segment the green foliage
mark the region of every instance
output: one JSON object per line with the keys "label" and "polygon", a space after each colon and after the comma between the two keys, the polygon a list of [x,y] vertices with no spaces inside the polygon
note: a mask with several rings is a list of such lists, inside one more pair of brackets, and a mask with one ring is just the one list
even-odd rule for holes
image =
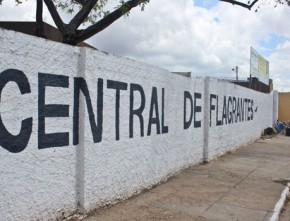
{"label": "green foliage", "polygon": [[[56,7],[57,7],[66,12],[70,14],[74,13],[76,11],[80,10],[85,2],[85,1],[66,0],[53,0],[55,3]],[[96,4],[92,10],[93,15],[95,16],[93,16],[96,20],[96,18],[104,16],[105,11],[103,10],[108,0],[99,0]]]}
{"label": "green foliage", "polygon": [[[18,5],[22,3],[24,2],[22,1],[28,1],[26,0],[15,0],[16,5]],[[5,0],[0,0],[0,5],[2,5],[2,2]]]}
{"label": "green foliage", "polygon": [[[256,7],[255,12],[258,12],[262,6],[267,5],[273,5],[274,3],[274,8],[275,8],[279,5],[284,5],[284,4],[288,6],[290,6],[290,0],[279,0],[269,1],[271,0],[265,1],[266,0],[262,1],[258,1],[257,8]],[[250,1],[247,2],[250,4]]]}
{"label": "green foliage", "polygon": [[[129,11],[127,8],[127,2],[123,0],[116,0],[112,1],[106,0],[99,0],[92,9],[90,13],[87,17],[84,23],[88,22],[92,24],[94,24],[99,20],[110,14],[112,12],[105,6],[112,5],[114,1],[115,3],[115,7],[113,8],[114,10],[120,8],[127,16],[129,15]],[[52,0],[54,1],[56,6],[67,13],[72,14],[79,11],[86,3],[87,0]],[[142,11],[143,11],[146,4],[149,3],[149,0],[144,0],[146,1],[139,1],[142,2],[140,5]]]}
{"label": "green foliage", "polygon": [[[125,14],[127,16],[129,15],[129,11],[127,8],[127,2],[124,0],[98,0],[94,7],[92,9],[90,13],[85,20],[84,23],[88,22],[92,24],[94,24],[99,20],[110,14],[112,12],[105,6],[112,5],[114,1],[115,3],[115,7],[113,8],[114,10],[120,8]],[[89,0],[52,0],[54,3],[56,7],[69,14],[73,14],[79,11]],[[151,0],[142,0],[140,4],[141,9],[143,12],[145,5]],[[24,2],[28,0],[15,0],[16,5],[22,4]],[[4,0],[0,0],[0,5],[1,5]]]}

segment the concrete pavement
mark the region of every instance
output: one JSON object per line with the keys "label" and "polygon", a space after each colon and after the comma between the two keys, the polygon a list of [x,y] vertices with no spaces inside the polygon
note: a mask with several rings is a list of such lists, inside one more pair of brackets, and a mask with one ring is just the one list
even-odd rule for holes
{"label": "concrete pavement", "polygon": [[204,221],[208,220],[217,221],[237,220],[242,221],[257,221],[269,220],[273,218],[275,205],[277,204],[285,187],[272,181],[273,179],[286,178],[290,178],[290,137],[280,135],[269,139],[262,139],[255,142],[232,153],[229,153],[207,164],[193,166],[183,171],[179,174],[171,178],[166,182],[129,199],[110,207],[97,210],[84,220],[89,221],[134,220],[176,220],[181,221],[189,220]]}

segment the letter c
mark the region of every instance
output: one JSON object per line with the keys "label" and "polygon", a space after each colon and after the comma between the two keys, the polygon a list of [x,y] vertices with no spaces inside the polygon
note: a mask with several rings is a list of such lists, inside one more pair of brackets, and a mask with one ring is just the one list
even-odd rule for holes
{"label": "letter c", "polygon": [[[18,135],[13,135],[8,131],[4,125],[2,120],[1,113],[0,114],[0,146],[1,146],[8,151],[14,153],[18,153],[24,150],[26,147],[30,138],[30,137],[32,130],[32,117],[26,119],[22,121],[21,125],[21,129]],[[28,80],[26,76],[22,71],[14,69],[8,69],[0,73],[0,107],[1,105],[1,95],[2,91],[6,84],[10,81],[15,82],[18,86],[21,93],[22,94],[31,93],[30,85]]]}

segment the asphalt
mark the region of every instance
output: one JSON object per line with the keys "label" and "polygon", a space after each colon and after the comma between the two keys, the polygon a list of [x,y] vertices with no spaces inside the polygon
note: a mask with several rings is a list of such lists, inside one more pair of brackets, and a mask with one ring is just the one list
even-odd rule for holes
{"label": "asphalt", "polygon": [[85,219],[87,221],[136,220],[140,221],[159,220],[185,221],[189,220],[200,221],[251,221],[278,220],[279,212],[283,205],[282,193],[287,191],[287,187],[272,181],[277,179],[290,177],[290,138],[283,135],[279,135],[274,137],[266,139],[261,139],[247,146],[241,148],[234,152],[230,152],[223,156],[206,164],[193,166],[185,170],[161,184],[138,195],[110,207],[98,209]]}

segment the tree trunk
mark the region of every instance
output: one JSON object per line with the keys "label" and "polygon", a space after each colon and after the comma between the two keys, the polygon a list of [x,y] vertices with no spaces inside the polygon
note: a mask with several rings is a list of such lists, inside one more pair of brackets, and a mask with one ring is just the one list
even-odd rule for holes
{"label": "tree trunk", "polygon": [[[98,0],[74,0],[83,6],[80,11],[76,14],[69,24],[65,24],[62,20],[59,14],[56,9],[56,7],[53,0],[43,0],[45,3],[57,27],[61,33],[63,37],[63,43],[72,45],[76,45],[81,42],[89,38],[103,30],[109,26],[125,14],[129,12],[133,8],[143,3],[149,2],[149,0],[128,0],[125,2],[118,8],[112,12],[108,15],[104,17],[96,23],[83,30],[78,30],[78,28],[83,22],[89,14]],[[37,2],[41,1],[42,4],[42,0],[37,0]]]}
{"label": "tree trunk", "polygon": [[36,35],[39,37],[45,38],[44,27],[42,13],[43,15],[43,0],[37,0],[36,11]]}

